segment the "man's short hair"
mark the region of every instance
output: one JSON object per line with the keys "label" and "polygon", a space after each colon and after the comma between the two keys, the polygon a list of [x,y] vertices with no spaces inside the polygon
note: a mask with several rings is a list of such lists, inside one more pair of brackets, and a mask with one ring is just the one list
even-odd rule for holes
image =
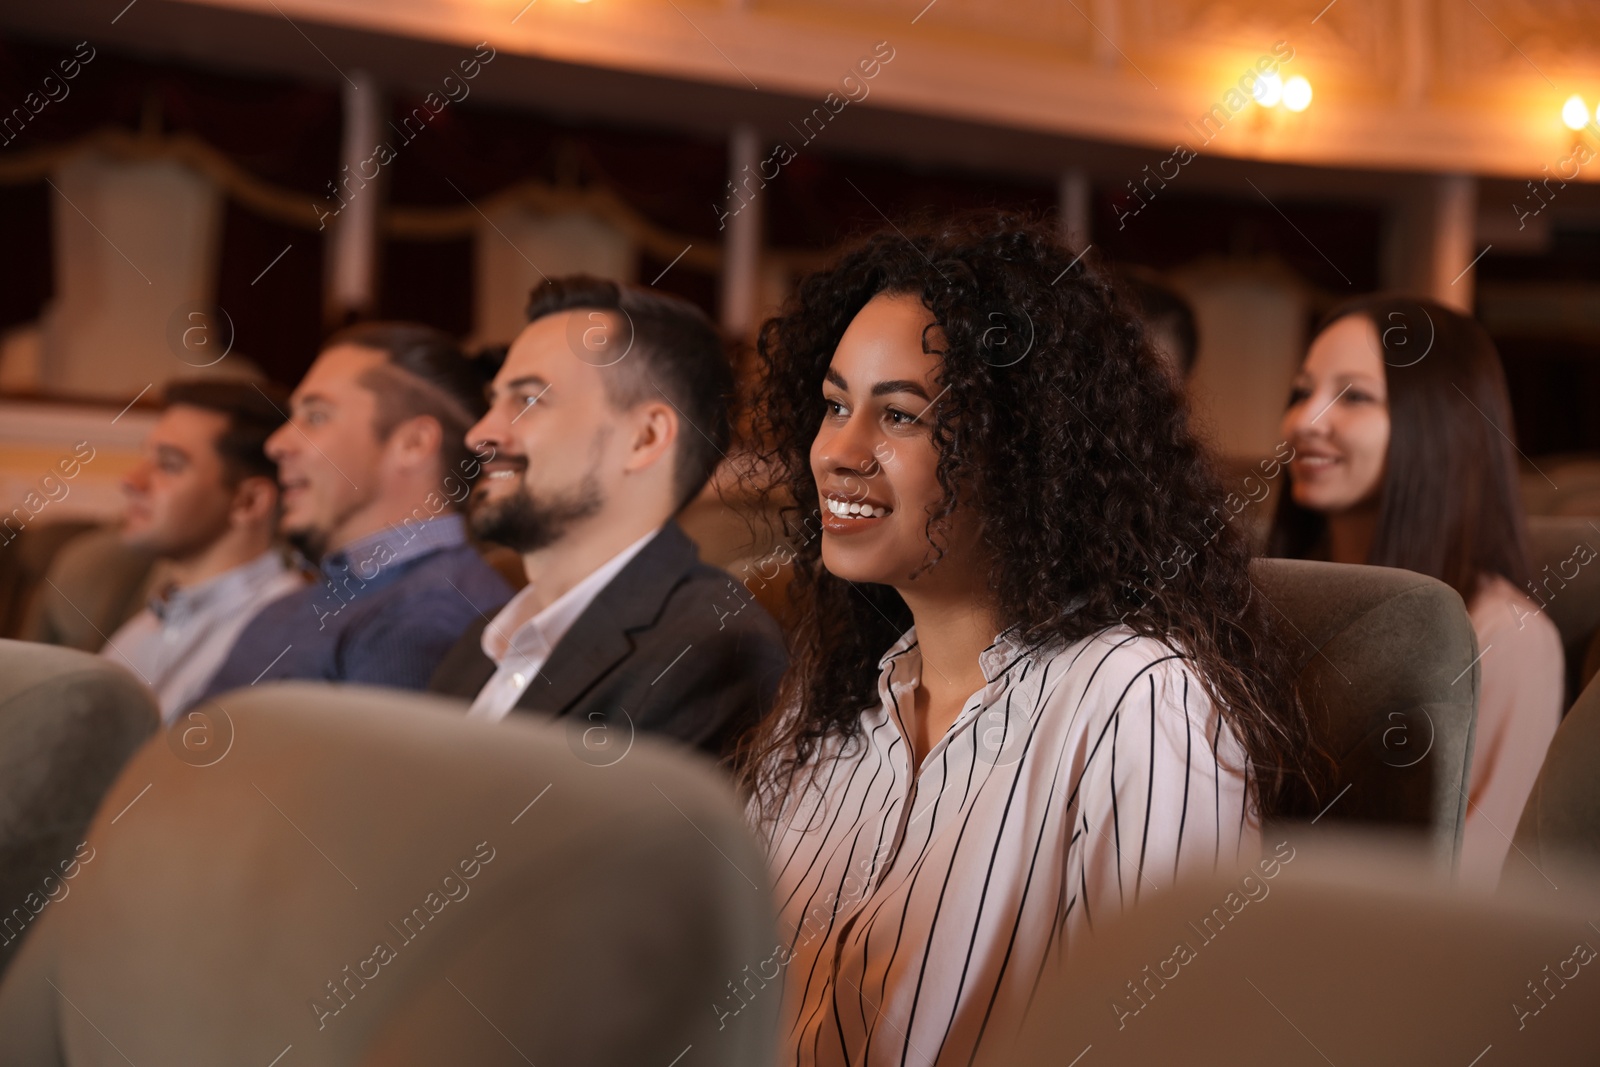
{"label": "man's short hair", "polygon": [[526,312],[529,323],[551,314],[574,309],[592,309],[623,314],[625,332],[631,323],[631,335],[620,343],[627,354],[602,374],[609,401],[623,411],[654,397],[663,396],[675,407],[683,424],[679,427],[673,483],[679,509],[693,499],[707,482],[728,448],[731,432],[730,406],[734,395],[733,371],[722,338],[711,321],[694,303],[647,288],[582,274],[547,279],[532,290]]}
{"label": "man's short hair", "polygon": [[231,489],[250,477],[277,478],[277,464],[266,455],[264,446],[268,437],[286,421],[288,393],[274,384],[215,379],[187,379],[168,383],[163,392],[164,407],[188,406],[220,414],[227,419],[227,426],[215,442],[215,448],[222,461],[225,481]]}
{"label": "man's short hair", "polygon": [[434,417],[442,426],[441,474],[467,478],[474,465],[473,454],[464,442],[467,433],[486,411],[485,380],[479,362],[467,359],[456,342],[442,331],[422,324],[392,321],[359,323],[335,332],[323,345],[324,350],[343,343],[379,351],[387,357],[387,365],[364,372],[360,381],[378,400],[373,429],[379,440],[385,440],[402,421],[424,415]]}

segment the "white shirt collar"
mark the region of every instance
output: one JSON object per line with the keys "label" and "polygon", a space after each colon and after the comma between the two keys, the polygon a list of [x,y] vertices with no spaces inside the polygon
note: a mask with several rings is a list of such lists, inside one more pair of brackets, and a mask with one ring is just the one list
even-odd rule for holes
{"label": "white shirt collar", "polygon": [[[1012,627],[995,636],[991,645],[980,653],[979,662],[986,681],[992,684],[1023,655],[1037,651],[1040,645],[1026,646],[1022,643],[1016,628]],[[917,646],[916,629],[912,626],[906,630],[879,661],[880,671],[886,679],[893,661],[904,658],[908,670],[901,675],[913,681],[920,677],[921,656],[919,648],[910,656],[905,655]]]}
{"label": "white shirt collar", "polygon": [[152,614],[166,626],[181,624],[216,605],[236,604],[247,599],[254,589],[275,579],[288,569],[281,553],[275,548],[270,548],[257,557],[192,586],[170,588],[152,598],[147,605]]}
{"label": "white shirt collar", "polygon": [[663,528],[658,527],[623,549],[541,610],[531,610],[538,595],[531,584],[518,592],[491,621],[482,634],[481,649],[498,666],[512,650],[525,655],[548,656],[577,619],[612,580]]}

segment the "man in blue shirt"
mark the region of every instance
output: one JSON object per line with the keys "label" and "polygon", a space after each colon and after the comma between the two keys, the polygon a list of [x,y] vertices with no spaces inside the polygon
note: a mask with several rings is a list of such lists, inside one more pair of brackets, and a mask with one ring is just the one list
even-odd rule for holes
{"label": "man in blue shirt", "polygon": [[288,421],[267,440],[267,453],[278,463],[283,507],[282,531],[320,567],[319,580],[270,604],[246,627],[200,699],[270,679],[319,679],[422,689],[446,652],[469,625],[500,609],[512,590],[467,541],[460,509],[485,458],[465,447],[465,432],[484,412],[483,376],[446,335],[429,327],[404,323],[367,323],[348,328],[331,338],[292,396]]}
{"label": "man in blue shirt", "polygon": [[146,607],[110,635],[100,655],[129,668],[152,688],[168,723],[205,688],[243,629],[261,608],[304,586],[304,576],[287,565],[277,543],[279,496],[276,465],[265,454],[265,442],[282,424],[287,394],[275,386],[237,381],[193,379],[172,382],[165,391],[165,410],[144,444],[144,457],[122,480],[127,505],[119,530],[123,544],[150,551],[163,561],[168,580]]}

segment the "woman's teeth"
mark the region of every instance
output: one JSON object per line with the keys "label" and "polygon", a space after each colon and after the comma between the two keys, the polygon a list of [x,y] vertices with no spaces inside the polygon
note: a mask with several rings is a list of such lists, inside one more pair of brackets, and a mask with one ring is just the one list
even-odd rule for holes
{"label": "woman's teeth", "polygon": [[837,516],[847,518],[879,518],[888,514],[889,508],[879,507],[853,502],[845,502],[825,497],[824,502],[830,512]]}

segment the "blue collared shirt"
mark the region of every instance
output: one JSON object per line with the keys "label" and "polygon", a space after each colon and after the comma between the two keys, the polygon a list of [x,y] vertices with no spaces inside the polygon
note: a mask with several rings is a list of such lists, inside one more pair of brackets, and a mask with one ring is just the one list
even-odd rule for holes
{"label": "blue collared shirt", "polygon": [[510,587],[467,541],[462,517],[453,514],[388,528],[327,555],[320,567],[322,579],[269,605],[246,627],[200,699],[267,680],[304,679],[354,682],[422,690],[436,667],[471,622],[498,610],[512,596]]}
{"label": "blue collared shirt", "polygon": [[164,720],[170,722],[202,692],[241,632],[260,609],[306,584],[300,573],[288,567],[275,548],[254,559],[193,586],[167,590],[110,636],[100,655],[129,668],[155,690]]}

